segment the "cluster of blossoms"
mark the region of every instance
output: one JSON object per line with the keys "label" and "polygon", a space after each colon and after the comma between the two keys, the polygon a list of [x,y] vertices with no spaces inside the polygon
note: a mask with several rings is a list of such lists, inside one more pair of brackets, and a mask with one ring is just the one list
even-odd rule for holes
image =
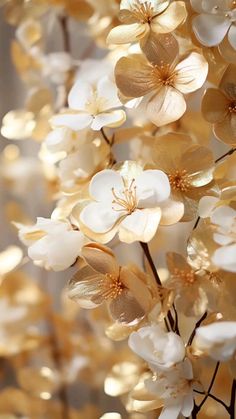
{"label": "cluster of blossoms", "polygon": [[[10,0],[4,4],[6,18],[17,27],[12,47],[13,60],[20,76],[30,91],[24,108],[8,112],[3,119],[1,133],[10,140],[34,139],[40,143],[38,172],[43,174],[56,204],[48,218],[38,217],[36,223],[25,223],[23,217],[13,219],[20,240],[28,249],[28,256],[38,266],[48,271],[73,271],[66,287],[67,304],[76,315],[63,311],[57,325],[61,341],[65,338],[68,345],[63,354],[65,361],[55,376],[52,394],[68,382],[74,382],[79,372],[92,361],[96,344],[90,333],[83,332],[88,325],[100,342],[104,355],[97,364],[103,371],[104,391],[111,396],[120,396],[129,418],[157,417],[161,419],[196,418],[199,412],[210,418],[207,406],[214,400],[223,410],[217,418],[233,417],[235,389],[236,315],[233,296],[236,268],[236,3],[231,0],[98,0],[43,0],[40,6],[36,0],[17,2]],[[86,20],[93,50],[98,45],[98,55],[106,55],[101,59],[88,58],[86,51],[76,58],[70,49],[71,19]],[[3,163],[0,173],[5,181],[17,183],[21,167],[16,149],[7,148],[1,156]],[[54,27],[59,21],[64,41],[64,51],[47,53],[44,20]],[[1,320],[0,336],[7,341],[7,323],[16,321],[23,326],[27,308],[22,302]],[[230,385],[233,377],[230,405],[211,393],[218,372]],[[0,304],[4,313],[10,311],[8,299],[0,294]],[[118,358],[111,355],[118,341],[124,351]],[[219,372],[220,361],[226,363],[230,372]],[[217,159],[218,147],[226,148],[224,154]],[[151,253],[156,251],[158,263],[153,260]],[[33,175],[31,165],[26,177]],[[105,368],[106,356],[111,360]],[[106,338],[111,346],[103,345]],[[74,336],[77,325],[78,339]],[[82,335],[83,343],[77,344]]]}

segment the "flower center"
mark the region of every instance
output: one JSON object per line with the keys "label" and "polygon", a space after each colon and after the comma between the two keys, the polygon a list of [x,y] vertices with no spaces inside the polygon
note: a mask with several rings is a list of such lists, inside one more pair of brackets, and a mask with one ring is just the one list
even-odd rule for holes
{"label": "flower center", "polygon": [[103,111],[104,108],[106,104],[106,99],[97,95],[99,94],[95,91],[94,90],[93,96],[91,99],[86,102],[86,111],[91,115],[95,117],[96,116]]}
{"label": "flower center", "polygon": [[175,268],[173,272],[173,276],[178,279],[181,283],[182,285],[186,285],[187,286],[191,285],[196,281],[196,277],[194,272],[193,270],[187,271],[183,269]]}
{"label": "flower center", "polygon": [[191,185],[189,181],[189,176],[186,170],[177,170],[173,173],[168,175],[169,181],[172,189],[175,190],[180,190],[181,192],[185,192],[189,190]]}
{"label": "flower center", "polygon": [[163,64],[160,66],[155,65],[153,68],[152,73],[152,74],[154,78],[157,83],[166,86],[173,86],[174,84],[175,77],[175,73],[169,64]]}
{"label": "flower center", "polygon": [[116,299],[122,292],[124,288],[124,286],[120,280],[119,277],[116,277],[110,274],[106,274],[103,278],[99,283],[100,291],[101,289],[101,294],[105,300],[111,299],[112,300]]}
{"label": "flower center", "polygon": [[132,11],[133,15],[142,23],[150,23],[154,15],[154,9],[152,5],[149,1],[141,2],[140,0],[136,0],[136,1],[133,6]]}
{"label": "flower center", "polygon": [[236,102],[234,101],[229,104],[229,108],[228,108],[230,113],[236,113]]}
{"label": "flower center", "polygon": [[125,211],[129,213],[127,214],[130,214],[136,210],[138,204],[137,201],[136,190],[135,179],[132,179],[131,183],[127,186],[126,187],[125,180],[122,178],[124,185],[124,190],[120,193],[116,192],[114,188],[112,188],[112,193],[115,199],[111,202],[115,205],[111,208],[116,211]]}

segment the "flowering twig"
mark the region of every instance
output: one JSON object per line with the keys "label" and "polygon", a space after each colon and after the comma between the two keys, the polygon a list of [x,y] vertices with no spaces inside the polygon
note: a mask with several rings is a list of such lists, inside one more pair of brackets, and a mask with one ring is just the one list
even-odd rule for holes
{"label": "flowering twig", "polygon": [[196,324],[194,329],[190,336],[189,340],[187,344],[187,346],[190,346],[192,343],[196,333],[196,330],[201,324],[207,316],[207,312],[206,311]]}

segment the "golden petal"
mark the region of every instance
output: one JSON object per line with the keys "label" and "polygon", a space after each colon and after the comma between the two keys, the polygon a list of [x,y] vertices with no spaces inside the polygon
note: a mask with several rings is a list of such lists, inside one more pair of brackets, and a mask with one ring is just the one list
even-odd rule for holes
{"label": "golden petal", "polygon": [[218,89],[210,88],[208,89],[207,89],[203,97],[202,104],[202,112],[205,119],[209,122],[214,123],[219,122],[224,120],[227,114],[229,105],[229,101],[228,99],[223,92]]}
{"label": "golden petal", "polygon": [[183,153],[191,146],[192,140],[190,136],[182,134],[174,133],[168,133],[164,135],[156,138],[153,149],[153,160],[157,168],[164,171],[165,173],[169,174],[176,170],[179,166]]}
{"label": "golden petal", "polygon": [[236,98],[236,65],[234,64],[230,64],[227,68],[221,80],[219,88],[223,90],[229,99],[235,100]]}
{"label": "golden petal", "polygon": [[7,249],[0,253],[0,277],[3,276],[8,273],[15,269],[21,262],[23,258],[23,252],[21,248],[17,246],[9,246]]}
{"label": "golden petal", "polygon": [[136,299],[129,290],[125,289],[117,297],[110,302],[109,307],[109,311],[113,319],[121,323],[129,325],[134,325],[138,323],[146,315],[143,309]]}
{"label": "golden petal", "polygon": [[151,29],[156,33],[168,33],[174,31],[187,17],[187,12],[186,8],[185,3],[184,1],[176,1],[172,3],[171,3],[167,9],[162,13],[158,15],[152,20],[151,25]]}
{"label": "golden petal", "polygon": [[82,255],[88,264],[96,271],[102,274],[111,274],[118,278],[119,272],[119,266],[116,260],[114,253],[108,248],[104,246],[95,243],[91,243],[83,247],[82,251]]}
{"label": "golden petal", "polygon": [[131,332],[135,330],[135,327],[133,326],[128,326],[117,322],[113,324],[107,327],[107,328],[105,331],[106,336],[110,339],[116,341],[121,341],[127,339]]}
{"label": "golden petal", "polygon": [[228,114],[226,118],[222,121],[215,124],[213,128],[214,133],[217,138],[227,144],[234,145],[236,144],[236,113],[231,113],[233,114]]}
{"label": "golden petal", "polygon": [[101,293],[100,283],[103,278],[103,276],[99,274],[95,271],[89,266],[85,266],[78,271],[70,280],[67,286],[68,294],[69,298],[70,298],[77,302],[81,307],[86,308],[93,308],[100,304],[105,300]]}
{"label": "golden petal", "polygon": [[181,272],[189,273],[193,270],[191,268],[184,257],[181,255],[173,252],[169,252],[166,257],[167,263],[168,268],[171,274],[175,276],[176,275],[177,275]]}
{"label": "golden petal", "polygon": [[225,36],[223,40],[218,47],[219,52],[223,58],[223,61],[226,63],[224,64],[231,63],[235,63],[236,61],[236,52],[229,42],[228,37],[229,36]]}
{"label": "golden petal", "polygon": [[136,54],[128,57],[124,57],[120,59],[116,65],[115,70],[115,74],[116,82],[117,86],[121,93],[127,97],[132,98],[140,97],[145,95],[150,92],[156,87],[156,83],[152,75],[152,68],[145,59],[142,55]]}
{"label": "golden petal", "polygon": [[213,172],[215,164],[214,163],[214,159],[213,154],[210,149],[205,147],[196,145],[192,145],[186,150],[181,159],[180,164],[180,169],[186,170],[188,174],[188,178],[190,182],[193,187],[198,187],[203,186],[211,182],[213,178]]}
{"label": "golden petal", "polygon": [[150,63],[154,65],[160,66],[164,64],[171,64],[175,61],[178,56],[179,50],[178,43],[174,36],[170,34],[156,34],[152,32],[141,42],[141,48]]}

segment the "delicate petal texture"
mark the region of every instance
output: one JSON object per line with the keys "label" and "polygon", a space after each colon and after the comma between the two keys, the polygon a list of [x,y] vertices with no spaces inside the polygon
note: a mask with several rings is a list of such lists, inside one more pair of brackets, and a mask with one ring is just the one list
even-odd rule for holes
{"label": "delicate petal texture", "polygon": [[102,274],[111,274],[115,276],[119,276],[119,266],[116,260],[114,253],[108,248],[101,245],[91,244],[83,247],[82,252],[82,256],[85,260],[87,264],[93,268],[96,271]]}
{"label": "delicate petal texture", "polygon": [[161,65],[166,64],[171,65],[174,61],[178,55],[179,50],[179,46],[177,41],[172,34],[159,34],[157,35],[151,31],[149,35],[146,39],[145,37],[145,41],[140,44],[141,48],[149,62],[160,67]]}
{"label": "delicate petal texture", "polygon": [[228,33],[228,39],[231,46],[236,50],[236,25],[234,24],[235,25],[231,25],[231,26]]}
{"label": "delicate petal texture", "polygon": [[178,64],[175,69],[177,73],[175,80],[174,85],[179,91],[185,94],[190,93],[202,87],[206,79],[208,71],[208,64],[206,60],[203,55],[193,52],[185,59]]}
{"label": "delicate petal texture", "polygon": [[138,201],[139,207],[156,207],[161,202],[169,198],[170,192],[170,187],[169,180],[166,174],[159,170],[146,170],[136,178],[136,182],[135,183],[137,188],[136,190]]}
{"label": "delicate petal texture", "polygon": [[155,81],[152,75],[152,67],[143,56],[137,54],[126,57],[121,58],[118,62],[115,69],[115,73],[116,83],[121,93],[128,98],[134,98],[143,96],[155,89],[156,85]]}
{"label": "delicate petal texture", "polygon": [[234,64],[230,64],[224,73],[220,83],[219,87],[226,95],[229,99],[229,100],[234,99],[232,100],[236,100],[236,65]]}
{"label": "delicate petal texture", "polygon": [[147,105],[147,116],[157,127],[162,126],[170,123],[179,119],[185,113],[186,109],[186,103],[184,98],[182,94],[175,89],[170,86],[168,87],[162,87],[150,100]]}
{"label": "delicate petal texture", "polygon": [[202,112],[205,119],[209,122],[214,123],[222,121],[225,119],[228,111],[229,104],[229,100],[222,91],[218,90],[220,89],[209,88],[203,97],[202,104]]}
{"label": "delicate petal texture", "polygon": [[[155,15],[163,12],[168,6],[169,4],[169,0],[163,0],[159,1],[155,0],[148,0],[149,5],[150,4],[153,9]],[[134,7],[136,4],[136,0],[121,0],[120,7],[121,11],[122,9],[126,9],[132,11],[133,11]],[[147,0],[140,0],[140,4],[145,3]]]}
{"label": "delicate petal texture", "polygon": [[128,243],[132,243],[135,241],[149,242],[154,236],[157,230],[161,217],[161,211],[158,207],[157,209],[151,209],[137,210],[130,215],[127,216],[122,222],[119,229],[119,237],[122,242]]}
{"label": "delicate petal texture", "polygon": [[107,38],[107,42],[110,44],[124,44],[138,41],[146,35],[149,31],[149,27],[148,23],[134,23],[126,25],[121,25],[116,27],[111,30]]}
{"label": "delicate petal texture", "polygon": [[220,361],[226,361],[230,359],[233,355],[236,349],[236,322],[230,321],[221,321],[197,328],[196,335],[195,346],[202,351],[206,352],[208,354],[214,359]]}
{"label": "delicate petal texture", "polygon": [[84,208],[81,212],[80,217],[81,222],[91,230],[96,233],[104,233],[112,229],[121,216],[119,212],[115,212],[111,207],[105,206],[99,203],[91,203]]}
{"label": "delicate petal texture", "polygon": [[73,85],[73,86],[68,96],[68,103],[70,108],[74,110],[85,110],[87,102],[91,101],[91,100],[93,96],[93,90],[91,85],[85,81],[79,80]]}
{"label": "delicate petal texture", "polygon": [[181,411],[181,407],[182,407],[181,403],[178,404],[170,405],[163,408],[163,409],[159,417],[159,419],[176,419],[178,418]]}
{"label": "delicate petal texture", "polygon": [[76,301],[82,308],[91,309],[95,308],[103,302],[103,298],[101,295],[99,299],[99,284],[102,278],[102,275],[95,271],[89,266],[85,266],[78,271],[71,279],[68,284],[67,288],[68,296],[72,299]]}
{"label": "delicate petal texture", "polygon": [[50,122],[52,126],[61,127],[66,127],[72,129],[70,130],[78,131],[83,129],[89,126],[93,120],[92,116],[87,113],[71,113],[67,112],[69,113],[60,114],[56,115],[51,118]]}
{"label": "delicate petal texture", "polygon": [[114,127],[119,126],[124,123],[126,119],[126,115],[124,111],[120,110],[105,113],[100,113],[99,115],[95,116],[91,125],[91,128],[96,131],[98,131],[103,127]]}
{"label": "delicate petal texture", "polygon": [[215,265],[227,271],[236,273],[236,257],[235,259],[236,251],[236,244],[232,244],[232,245],[222,247],[216,250],[213,256],[212,260]]}
{"label": "delicate petal texture", "polygon": [[220,199],[212,196],[203,196],[205,197],[201,198],[200,203],[199,201],[198,213],[201,218],[206,218],[210,216],[212,212],[212,211],[219,200]]}
{"label": "delicate petal texture", "polygon": [[182,1],[176,1],[172,3],[171,3],[167,9],[161,14],[155,17],[151,22],[151,28],[154,32],[159,33],[166,33],[174,31],[186,18],[187,17],[187,13],[185,3]]}
{"label": "delicate petal texture", "polygon": [[117,172],[111,169],[107,169],[97,173],[92,179],[89,189],[90,195],[96,200],[106,204],[113,202],[114,196],[112,192],[113,187],[115,191],[123,191],[124,186],[121,175]]}
{"label": "delicate petal texture", "polygon": [[194,402],[193,393],[191,392],[184,397],[183,408],[182,406],[181,412],[184,417],[189,417],[191,414],[194,407]]}
{"label": "delicate petal texture", "polygon": [[134,297],[130,291],[125,289],[116,299],[112,300],[109,306],[109,311],[113,319],[121,323],[132,325],[136,324],[146,315],[142,308],[138,302]]}
{"label": "delicate petal texture", "polygon": [[236,221],[236,211],[232,208],[228,206],[225,205],[218,208],[216,208],[211,217],[211,221],[215,224],[225,228],[227,230],[231,228],[233,225],[235,219]]}
{"label": "delicate petal texture", "polygon": [[213,130],[216,137],[220,140],[228,144],[236,144],[236,113],[232,113],[232,114],[228,113],[225,119],[220,122],[218,122],[213,126]]}
{"label": "delicate petal texture", "polygon": [[183,203],[170,198],[165,202],[161,205],[161,209],[162,213],[160,225],[171,225],[175,224],[182,219],[183,216],[185,211],[185,207]]}
{"label": "delicate petal texture", "polygon": [[104,104],[100,110],[100,112],[105,111],[121,106],[122,104],[119,99],[118,96],[117,88],[114,82],[112,82],[108,77],[104,77],[98,81],[97,87],[97,91],[98,97],[99,97],[103,98]]}
{"label": "delicate petal texture", "polygon": [[128,342],[131,349],[137,354],[141,357],[147,362],[148,362],[152,369],[158,368],[159,369],[167,369],[171,367],[175,364],[182,361],[185,355],[185,347],[183,342],[181,338],[176,334],[172,332],[167,333],[162,330],[159,326],[146,326],[131,334]]}
{"label": "delicate petal texture", "polygon": [[202,14],[197,16],[193,19],[193,29],[196,36],[200,42],[204,45],[209,47],[217,45],[222,41],[226,34],[232,22],[224,16],[216,15]]}

